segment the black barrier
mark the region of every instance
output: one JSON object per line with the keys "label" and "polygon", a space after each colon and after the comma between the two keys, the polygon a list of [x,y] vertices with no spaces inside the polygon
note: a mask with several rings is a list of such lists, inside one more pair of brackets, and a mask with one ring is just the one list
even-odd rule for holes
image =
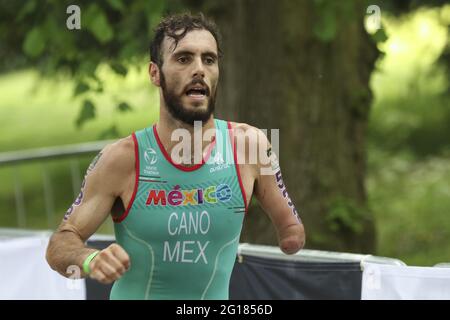
{"label": "black barrier", "polygon": [[[86,300],[109,300],[109,295],[112,288],[112,284],[106,285],[102,284],[97,281],[87,278],[86,281]],[[107,247],[115,241],[103,240],[88,240],[87,245],[90,247],[101,250]]]}
{"label": "black barrier", "polygon": [[362,271],[358,262],[313,262],[278,260],[277,259],[251,256],[242,256],[241,263],[236,261],[230,283],[230,299],[241,300],[292,300],[296,299],[307,300],[361,300]]}
{"label": "black barrier", "polygon": [[[229,297],[233,300],[292,300],[296,299],[307,300],[361,300],[362,273],[359,262],[315,262],[293,261],[243,255],[236,262],[231,276]],[[108,300],[112,285],[104,285],[87,278],[86,285],[87,300]],[[87,245],[99,249],[104,249],[114,241],[96,240],[89,240]]]}

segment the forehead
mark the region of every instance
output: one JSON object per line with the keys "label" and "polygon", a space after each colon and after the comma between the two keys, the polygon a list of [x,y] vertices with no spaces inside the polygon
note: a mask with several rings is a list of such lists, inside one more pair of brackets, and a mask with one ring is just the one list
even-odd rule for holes
{"label": "forehead", "polygon": [[189,51],[195,53],[199,53],[209,51],[215,52],[217,55],[217,44],[215,39],[213,35],[207,30],[202,29],[200,30],[194,30],[190,31],[180,40],[175,49],[175,43],[174,39],[166,36],[163,41],[163,55],[170,55],[175,54],[180,51]]}

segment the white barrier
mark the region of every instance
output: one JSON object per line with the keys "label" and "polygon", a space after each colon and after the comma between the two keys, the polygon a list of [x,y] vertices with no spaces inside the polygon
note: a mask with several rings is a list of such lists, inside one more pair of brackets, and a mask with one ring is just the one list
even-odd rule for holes
{"label": "white barrier", "polygon": [[[271,246],[253,245],[244,243],[239,245],[238,256],[254,256],[272,259],[311,262],[359,262],[362,270],[362,286],[361,299],[365,300],[416,299],[450,299],[450,264],[446,263],[439,264],[434,267],[413,267],[407,266],[401,261],[397,259],[367,255],[310,250],[302,250],[294,255],[284,255],[278,247]],[[45,259],[45,253],[51,231],[33,231],[14,229],[0,229],[0,299],[53,299],[82,300],[86,299],[86,285],[84,280],[71,280],[63,277],[54,271],[50,269]],[[114,240],[113,236],[105,235],[95,235],[90,240]]]}
{"label": "white barrier", "polygon": [[430,267],[422,267],[400,266],[382,265],[370,263],[365,263],[364,267],[362,285],[362,300],[450,300],[450,268]]}
{"label": "white barrier", "polygon": [[0,241],[0,299],[32,300],[39,299],[51,300],[55,299],[68,300],[84,300],[86,296],[85,280],[71,280],[62,276],[50,269],[45,259],[45,254],[49,238],[47,235],[38,235],[15,238],[9,238],[3,237]]}

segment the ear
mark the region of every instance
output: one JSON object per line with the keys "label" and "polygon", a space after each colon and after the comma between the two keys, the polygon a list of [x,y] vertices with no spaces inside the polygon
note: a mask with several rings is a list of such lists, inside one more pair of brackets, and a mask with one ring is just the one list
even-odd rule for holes
{"label": "ear", "polygon": [[160,87],[160,72],[159,68],[155,63],[151,62],[150,61],[149,68],[149,74],[151,81],[155,86]]}

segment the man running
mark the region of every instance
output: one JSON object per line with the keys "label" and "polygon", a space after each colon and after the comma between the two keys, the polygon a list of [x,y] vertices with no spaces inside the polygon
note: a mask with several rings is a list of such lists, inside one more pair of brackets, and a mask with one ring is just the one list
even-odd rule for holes
{"label": "man running", "polygon": [[[104,284],[113,283],[110,299],[228,299],[229,282],[236,256],[243,220],[253,194],[270,218],[276,229],[281,250],[287,254],[294,254],[303,247],[305,240],[304,228],[283,182],[277,159],[262,131],[249,125],[216,119],[213,115],[219,74],[220,42],[215,24],[201,16],[184,14],[166,17],[157,27],[151,47],[150,79],[160,92],[160,116],[157,123],[105,147],[89,166],[79,196],[67,212],[60,226],[52,236],[47,249],[47,261],[53,269],[65,276],[69,266],[80,266],[82,278],[88,276]],[[114,223],[116,243],[100,251],[85,246],[85,242],[99,227],[111,213]],[[262,148],[271,161],[248,161],[254,151]],[[197,138],[198,124],[202,132],[212,132],[210,139]],[[181,150],[179,140],[182,135],[195,138],[183,144]]]}

